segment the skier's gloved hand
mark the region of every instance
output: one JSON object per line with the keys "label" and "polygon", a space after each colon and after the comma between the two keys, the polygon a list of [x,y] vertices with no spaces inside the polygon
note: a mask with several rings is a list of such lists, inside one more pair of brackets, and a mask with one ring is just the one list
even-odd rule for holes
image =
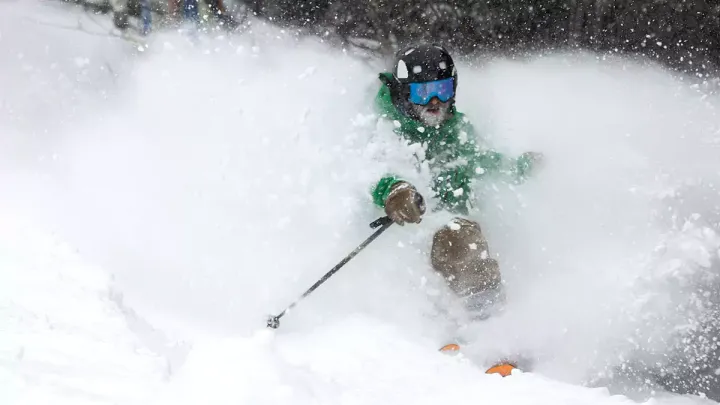
{"label": "skier's gloved hand", "polygon": [[522,176],[527,176],[532,174],[536,172],[541,169],[544,164],[544,154],[537,152],[526,152],[521,154],[517,161],[517,172]]}
{"label": "skier's gloved hand", "polygon": [[405,222],[416,223],[420,223],[423,215],[426,209],[425,203],[423,198],[412,185],[404,181],[400,181],[392,186],[390,193],[385,201],[385,213],[396,223],[403,226]]}

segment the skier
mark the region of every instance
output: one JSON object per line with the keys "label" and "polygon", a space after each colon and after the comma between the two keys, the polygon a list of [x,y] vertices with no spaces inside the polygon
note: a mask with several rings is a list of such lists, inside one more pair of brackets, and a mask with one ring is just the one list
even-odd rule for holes
{"label": "skier", "polygon": [[[475,131],[466,117],[455,109],[455,98],[458,82],[456,67],[450,54],[440,45],[421,45],[407,48],[397,54],[393,71],[379,74],[382,85],[376,97],[376,105],[382,117],[394,123],[395,133],[410,143],[422,145],[433,179],[431,186],[436,210],[445,210],[458,216],[434,233],[430,256],[431,265],[446,281],[451,290],[464,301],[465,307],[479,319],[487,318],[503,299],[502,277],[497,260],[489,256],[488,243],[478,223],[469,218],[473,194],[472,185],[474,180],[493,174],[505,174],[514,182],[523,182],[543,155],[528,151],[515,160],[490,149],[482,149],[477,145]],[[397,224],[420,223],[426,211],[425,199],[411,183],[394,173],[381,178],[372,189],[373,201]],[[487,371],[508,375],[514,366],[500,364]],[[443,351],[460,349],[456,344],[443,346]]]}
{"label": "skier", "polygon": [[[236,29],[239,25],[233,16],[227,10],[223,0],[205,0],[209,10],[225,28],[232,31]],[[183,0],[183,15],[184,19],[196,25],[200,25],[201,19],[199,13],[199,7],[198,0]]]}
{"label": "skier", "polygon": [[141,25],[139,29],[141,35],[146,36],[150,33],[152,26],[152,10],[151,0],[110,0],[110,4],[113,11],[113,22],[116,28],[124,32],[130,25],[129,20],[129,16],[134,15],[139,16]]}

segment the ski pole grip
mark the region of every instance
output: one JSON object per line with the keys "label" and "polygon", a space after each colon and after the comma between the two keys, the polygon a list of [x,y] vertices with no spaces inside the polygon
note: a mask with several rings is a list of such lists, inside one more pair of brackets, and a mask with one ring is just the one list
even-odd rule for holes
{"label": "ski pole grip", "polygon": [[393,222],[391,218],[387,216],[376,219],[375,221],[374,221],[370,223],[370,227],[373,229],[377,228],[382,226]]}

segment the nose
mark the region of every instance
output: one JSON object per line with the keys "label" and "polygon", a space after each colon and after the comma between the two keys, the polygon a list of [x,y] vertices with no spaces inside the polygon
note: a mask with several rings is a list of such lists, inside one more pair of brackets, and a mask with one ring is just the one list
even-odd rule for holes
{"label": "nose", "polygon": [[440,102],[438,98],[437,97],[433,97],[430,101],[430,104],[439,104]]}

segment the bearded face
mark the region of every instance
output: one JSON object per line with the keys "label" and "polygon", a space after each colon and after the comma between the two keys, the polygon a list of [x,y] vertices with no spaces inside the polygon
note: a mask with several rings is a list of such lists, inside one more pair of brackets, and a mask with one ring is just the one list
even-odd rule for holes
{"label": "bearded face", "polygon": [[451,104],[449,101],[444,103],[437,98],[433,98],[429,103],[425,105],[411,104],[412,114],[425,125],[431,127],[436,127],[441,125],[451,117]]}

